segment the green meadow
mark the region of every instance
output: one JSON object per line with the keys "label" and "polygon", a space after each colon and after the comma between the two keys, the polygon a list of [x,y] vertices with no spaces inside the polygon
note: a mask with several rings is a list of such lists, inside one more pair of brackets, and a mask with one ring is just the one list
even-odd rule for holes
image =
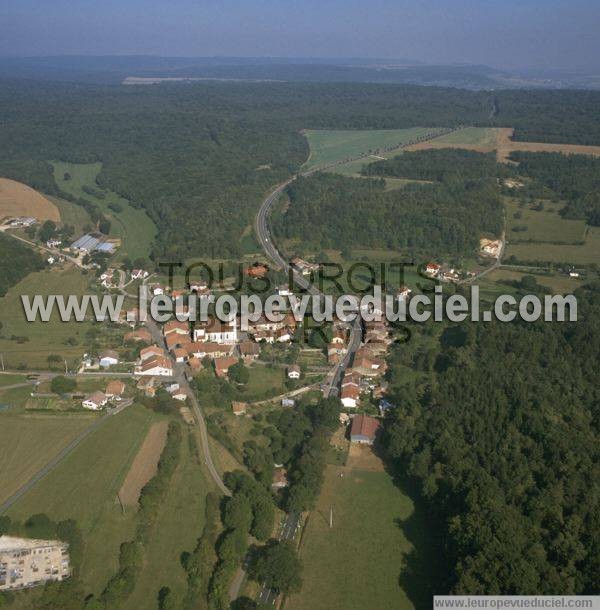
{"label": "green meadow", "polygon": [[[60,189],[78,198],[82,198],[97,204],[106,217],[111,220],[111,226],[110,237],[121,239],[121,246],[117,253],[119,257],[127,256],[132,259],[148,256],[157,231],[156,226],[143,209],[134,208],[128,200],[109,190],[104,190],[96,184],[96,179],[102,168],[102,163],[79,164],[60,162],[53,162],[54,178]],[[98,194],[85,192],[84,187],[88,187],[94,190]],[[65,180],[65,174],[69,174],[71,179]],[[110,208],[112,204],[118,211]]]}

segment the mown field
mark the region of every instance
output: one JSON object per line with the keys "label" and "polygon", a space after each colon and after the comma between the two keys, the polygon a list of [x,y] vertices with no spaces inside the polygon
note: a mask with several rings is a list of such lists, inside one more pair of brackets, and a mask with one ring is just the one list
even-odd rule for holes
{"label": "mown field", "polygon": [[[132,260],[139,257],[147,257],[156,234],[156,227],[143,209],[137,209],[131,206],[127,200],[110,191],[103,191],[96,184],[96,178],[102,167],[101,163],[83,164],[77,164],[61,162],[53,162],[54,178],[60,189],[76,197],[86,199],[98,205],[103,212],[111,221],[111,227],[110,236],[122,239],[121,247],[118,252],[119,257],[129,256]],[[89,187],[105,194],[104,198],[85,192],[82,187]],[[110,204],[120,206],[121,212],[110,208]],[[64,180],[65,172],[72,177],[68,180]]]}
{"label": "mown field", "polygon": [[31,216],[36,218],[41,222],[47,220],[60,221],[60,216],[59,211],[54,203],[30,187],[17,181],[0,178],[0,220],[6,217],[17,216]]}
{"label": "mown field", "polygon": [[[31,478],[36,472],[53,458],[80,432],[91,424],[96,419],[95,415],[88,414],[63,416],[36,414],[31,415],[7,413],[0,413],[0,503],[6,500]],[[4,391],[0,395],[0,402],[4,402]]]}
{"label": "mown field", "polygon": [[586,228],[584,240],[584,244],[580,245],[542,243],[520,244],[509,244],[507,250],[507,257],[514,256],[520,261],[541,261],[561,263],[579,264],[583,265],[597,263],[600,259],[600,227],[594,227],[590,226]]}
{"label": "mown field", "polygon": [[[550,275],[534,274],[537,283],[550,289],[556,294],[569,294],[576,290],[581,285],[582,281],[563,275]],[[495,282],[520,281],[526,275],[533,275],[529,272],[503,268],[492,271],[485,279]]]}
{"label": "mown field", "polygon": [[[7,513],[11,518],[22,520],[35,513],[44,512],[51,518],[57,520],[72,518],[76,520],[84,536],[85,548],[80,574],[85,587],[92,592],[99,593],[117,567],[118,550],[121,543],[131,537],[134,528],[135,510],[127,511],[123,514],[117,500],[117,492],[150,426],[159,416],[140,406],[134,405],[118,415],[112,417],[86,439],[59,465],[13,506]],[[60,417],[63,423],[69,419]]]}
{"label": "mown field", "polygon": [[48,365],[47,357],[52,354],[61,356],[70,362],[81,357],[86,350],[85,332],[91,325],[90,321],[62,323],[56,311],[48,323],[38,321],[30,323],[26,320],[20,295],[29,295],[30,299],[35,295],[81,295],[88,292],[88,278],[77,268],[62,269],[55,269],[32,273],[10,289],[4,297],[0,298],[0,306],[2,326],[0,334],[0,352],[4,357],[5,367],[18,367],[23,365],[30,369],[45,369]]}
{"label": "mown field", "polygon": [[[373,152],[377,149],[390,148],[395,148],[435,130],[430,128],[412,128],[408,129],[386,130],[306,130],[305,134],[308,140],[310,148],[310,157],[302,168],[307,170],[352,157]],[[339,173],[357,173],[364,164],[370,161],[366,159],[333,170]],[[385,157],[387,153],[380,152],[376,154]]]}
{"label": "mown field", "polygon": [[[311,513],[303,538],[300,554],[304,567],[302,592],[287,599],[286,610],[311,610],[324,607],[330,610],[347,610],[371,608],[401,610],[426,607],[430,605],[430,579],[436,578],[431,549],[427,547],[428,525],[425,516],[416,512],[413,502],[396,486],[388,473],[328,466],[324,485],[316,510]],[[333,506],[333,528],[329,529],[329,513]]]}
{"label": "mown field", "polygon": [[61,222],[65,224],[74,226],[76,237],[88,230],[92,227],[91,219],[87,211],[83,207],[69,201],[56,197],[48,197],[57,207],[59,209]]}
{"label": "mown field", "polygon": [[537,152],[554,152],[566,154],[587,154],[596,156],[600,155],[600,146],[579,145],[575,144],[516,141],[512,140],[514,132],[513,128],[489,128],[468,127],[443,136],[432,141],[411,145],[407,150],[420,150],[432,148],[462,148],[482,152],[497,151],[497,159],[501,162],[506,162],[510,153],[514,151]]}
{"label": "mown field", "polygon": [[[558,213],[562,205],[545,201],[543,210],[536,210],[526,207],[519,207],[517,200],[506,198],[505,201],[507,217],[508,238],[509,242],[555,242],[577,244],[583,241],[586,230],[586,224],[584,220],[563,219]],[[523,228],[527,230],[514,230]]]}

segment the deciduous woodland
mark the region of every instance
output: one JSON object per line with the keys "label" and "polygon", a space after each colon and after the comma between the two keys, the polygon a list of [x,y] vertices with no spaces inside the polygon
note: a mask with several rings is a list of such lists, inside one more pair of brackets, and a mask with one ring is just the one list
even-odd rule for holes
{"label": "deciduous woodland", "polygon": [[[292,175],[308,157],[308,148],[301,129],[380,129],[418,126],[451,127],[465,124],[514,127],[517,140],[600,144],[599,92],[562,91],[500,91],[492,93],[430,87],[358,84],[208,83],[177,87],[127,88],[112,86],[30,83],[5,80],[0,88],[0,173],[50,194],[59,194],[49,162],[58,160],[82,163],[100,161],[104,164],[98,183],[130,199],[133,205],[145,208],[160,230],[153,250],[154,258],[186,258],[192,256],[237,256],[242,233],[251,223],[261,197],[272,185]],[[559,106],[564,110],[558,116],[554,109]]]}
{"label": "deciduous woodland", "polygon": [[289,238],[296,238],[317,248],[333,248],[342,250],[357,247],[386,248],[403,251],[409,254],[446,254],[457,255],[469,253],[477,247],[479,237],[482,232],[499,233],[502,227],[502,205],[494,179],[482,179],[465,183],[459,181],[441,184],[412,184],[399,190],[385,191],[383,180],[348,178],[331,174],[321,174],[296,180],[288,189],[290,205],[286,213],[278,217],[275,227],[277,234]]}
{"label": "deciduous woodland", "polygon": [[[599,420],[599,393],[595,368],[600,356],[600,285],[596,284],[577,291],[581,319],[575,323],[464,324],[448,327],[431,347],[413,354],[406,362],[406,350],[400,345],[392,356],[390,378],[394,398],[402,405],[389,420],[386,429],[387,454],[415,479],[445,533],[445,560],[449,571],[443,589],[465,594],[598,593],[600,562],[600,524],[598,508]],[[426,374],[427,381],[413,383],[398,375],[400,365],[408,363]]]}

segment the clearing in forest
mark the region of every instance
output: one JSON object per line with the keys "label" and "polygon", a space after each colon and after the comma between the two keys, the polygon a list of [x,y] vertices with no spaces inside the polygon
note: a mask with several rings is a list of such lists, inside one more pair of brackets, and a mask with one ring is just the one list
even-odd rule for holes
{"label": "clearing in forest", "polygon": [[[408,129],[376,130],[305,130],[304,134],[308,140],[310,148],[309,158],[303,167],[304,171],[364,155],[373,155],[372,159],[365,158],[353,164],[358,163],[358,169],[350,173],[356,173],[364,164],[382,157],[386,158],[396,149],[414,140],[439,131],[438,129],[422,127],[417,127]],[[335,171],[347,173],[342,166]]]}
{"label": "clearing in forest", "polygon": [[52,202],[30,187],[26,185],[16,181],[4,178],[0,178],[0,220],[9,217],[29,216],[37,218],[41,222],[47,220],[51,220],[55,222],[60,222],[60,214],[58,208]]}
{"label": "clearing in forest", "polygon": [[595,146],[530,142],[513,141],[514,130],[510,128],[490,128],[469,127],[441,136],[432,140],[409,146],[406,150],[413,151],[418,150],[448,148],[460,148],[485,153],[496,151],[498,162],[507,162],[510,153],[515,151],[530,152],[556,152],[566,154],[585,154],[600,156],[600,146]]}

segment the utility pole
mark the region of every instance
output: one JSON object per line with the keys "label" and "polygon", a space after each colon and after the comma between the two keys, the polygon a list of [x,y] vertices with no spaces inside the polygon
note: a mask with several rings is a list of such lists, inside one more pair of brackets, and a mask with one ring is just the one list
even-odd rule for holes
{"label": "utility pole", "polygon": [[3,354],[0,353],[0,358],[2,369],[3,372],[5,369],[4,365]]}
{"label": "utility pole", "polygon": [[332,529],[333,525],[333,507],[331,507],[330,510],[330,529]]}
{"label": "utility pole", "polygon": [[64,359],[65,369],[65,375],[67,375],[68,374],[67,363],[66,359]]}

